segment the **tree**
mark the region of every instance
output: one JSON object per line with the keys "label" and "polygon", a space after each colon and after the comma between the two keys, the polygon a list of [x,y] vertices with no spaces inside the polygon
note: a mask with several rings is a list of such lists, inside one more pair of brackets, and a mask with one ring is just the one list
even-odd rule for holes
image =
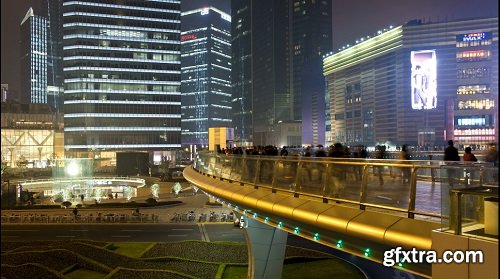
{"label": "tree", "polygon": [[173,185],[172,189],[175,193],[177,196],[180,191],[181,193],[182,188],[180,183],[178,182],[177,182]]}
{"label": "tree", "polygon": [[5,173],[8,167],[7,166],[7,162],[5,162],[5,159],[3,154],[2,153],[1,162],[1,177],[3,182],[4,177],[4,173]]}
{"label": "tree", "polygon": [[160,186],[158,184],[154,184],[150,186],[151,194],[152,192],[153,197],[158,198],[159,196]]}
{"label": "tree", "polygon": [[170,165],[170,160],[168,160],[166,156],[162,156],[159,168],[162,179],[163,182],[163,180],[168,174],[169,169]]}

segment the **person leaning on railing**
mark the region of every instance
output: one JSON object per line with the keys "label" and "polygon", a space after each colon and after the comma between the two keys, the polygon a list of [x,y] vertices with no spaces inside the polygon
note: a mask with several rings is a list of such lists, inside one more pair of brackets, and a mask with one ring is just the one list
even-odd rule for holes
{"label": "person leaning on railing", "polygon": [[490,143],[488,147],[488,150],[485,157],[485,161],[489,163],[491,163],[495,166],[497,166],[498,155],[498,151],[495,143]]}
{"label": "person leaning on railing", "polygon": [[[406,144],[403,144],[401,150],[399,154],[399,160],[401,160],[401,163],[405,163],[405,161],[410,160],[410,155],[408,151],[408,148]],[[411,177],[410,169],[408,168],[402,168],[402,180],[404,184],[408,184],[410,181],[410,175]]]}
{"label": "person leaning on railing", "polygon": [[[458,149],[454,147],[454,143],[453,140],[448,140],[448,147],[445,149],[444,154],[444,161],[450,162],[446,164],[451,165],[456,164],[452,162],[456,161],[460,161],[460,158],[458,153]],[[453,168],[448,168],[447,170],[448,180],[449,186],[452,187],[454,186],[454,182],[455,178],[458,174],[457,170]]]}

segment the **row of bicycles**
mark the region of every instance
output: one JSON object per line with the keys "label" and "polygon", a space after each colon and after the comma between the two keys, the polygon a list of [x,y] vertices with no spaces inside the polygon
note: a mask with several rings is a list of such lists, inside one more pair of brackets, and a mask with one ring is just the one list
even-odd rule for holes
{"label": "row of bicycles", "polygon": [[181,213],[175,213],[173,217],[171,218],[170,222],[234,222],[235,217],[233,212],[225,213],[227,212],[217,213],[213,211],[209,213],[201,212],[202,213],[197,213],[193,211]]}

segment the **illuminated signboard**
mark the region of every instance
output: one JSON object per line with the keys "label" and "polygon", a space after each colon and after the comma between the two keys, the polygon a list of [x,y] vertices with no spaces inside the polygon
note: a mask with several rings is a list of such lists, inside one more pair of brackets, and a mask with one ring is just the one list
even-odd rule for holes
{"label": "illuminated signboard", "polygon": [[197,38],[195,34],[187,34],[185,35],[181,35],[181,41],[185,41],[192,40]]}
{"label": "illuminated signboard", "polygon": [[419,51],[411,51],[411,102],[412,108],[417,110],[428,109],[435,109],[437,105],[437,63],[435,50],[423,50]]}
{"label": "illuminated signboard", "polygon": [[492,39],[492,35],[491,32],[475,32],[477,33],[473,33],[457,35],[456,38],[457,42],[461,42],[478,41],[490,39]]}

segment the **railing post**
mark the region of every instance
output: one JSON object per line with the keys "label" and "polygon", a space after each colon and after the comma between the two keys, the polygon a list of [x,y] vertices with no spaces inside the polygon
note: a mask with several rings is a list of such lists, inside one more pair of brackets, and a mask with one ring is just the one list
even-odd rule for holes
{"label": "railing post", "polygon": [[413,219],[415,214],[414,214],[416,203],[416,196],[417,176],[417,168],[414,166],[412,166],[411,175],[410,192],[408,208],[408,218],[409,218]]}
{"label": "railing post", "polygon": [[302,176],[303,162],[301,159],[297,164],[297,171],[296,171],[294,192],[296,192],[301,189],[302,183]]}
{"label": "railing post", "polygon": [[229,171],[227,179],[230,180],[231,180],[232,173],[233,169],[233,164],[237,161],[234,155],[229,156],[225,157],[228,158],[230,162],[229,167]]}
{"label": "railing post", "polygon": [[453,229],[455,235],[460,235],[462,232],[461,208],[461,193],[457,191],[453,190],[449,192],[450,198],[450,229]]}
{"label": "railing post", "polygon": [[[246,175],[248,166],[247,165],[247,159],[246,157],[242,157],[242,166],[241,166],[242,168],[240,181],[240,185],[243,185],[242,181],[244,180]],[[246,155],[241,155],[244,156]]]}
{"label": "railing post", "polygon": [[274,193],[276,192],[275,189],[277,182],[277,177],[276,177],[278,173],[278,168],[280,160],[279,159],[274,161],[273,170],[272,180],[271,184],[272,192]]}
{"label": "railing post", "polygon": [[[324,184],[323,187],[323,202],[325,202],[328,197],[326,196],[329,194],[330,188],[329,190],[331,176],[331,172],[330,167],[335,167],[334,166],[334,165],[332,166],[328,163],[324,163],[325,165],[325,178],[326,179],[322,180]],[[337,185],[336,185],[337,187],[339,186]],[[321,173],[320,175],[322,175]]]}
{"label": "railing post", "polygon": [[362,203],[366,202],[366,195],[368,179],[369,174],[368,171],[368,166],[366,163],[363,167],[362,180],[360,192],[360,208],[362,210],[366,209],[365,208],[365,206],[361,204]]}
{"label": "railing post", "polygon": [[256,185],[258,180],[260,176],[261,163],[261,159],[259,158],[257,161],[256,165],[255,176],[253,182],[254,185]]}
{"label": "railing post", "polygon": [[479,173],[479,186],[483,186],[484,182],[484,169],[485,168],[481,167]]}
{"label": "railing post", "polygon": [[435,169],[432,167],[433,165],[432,161],[433,157],[432,155],[429,155],[429,160],[430,160],[429,164],[431,167],[430,172],[432,184],[436,183],[435,182]]}

